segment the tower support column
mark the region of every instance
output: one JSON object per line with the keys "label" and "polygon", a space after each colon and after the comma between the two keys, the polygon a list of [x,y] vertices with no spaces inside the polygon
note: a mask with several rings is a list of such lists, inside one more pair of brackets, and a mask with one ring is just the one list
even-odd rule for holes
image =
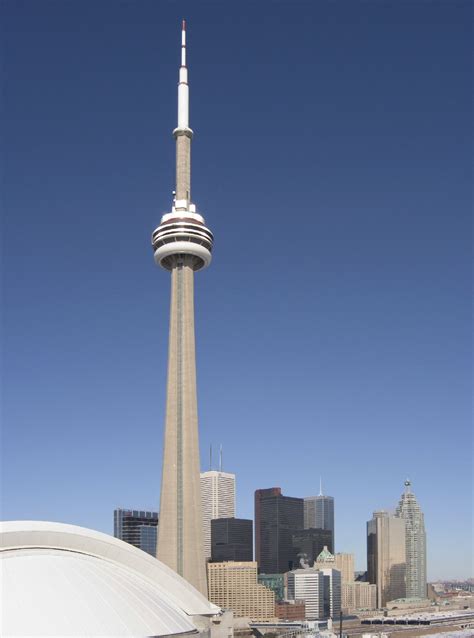
{"label": "tower support column", "polygon": [[181,575],[207,597],[207,588],[203,549],[197,405],[194,320],[194,266],[195,258],[191,255],[174,255],[172,268],[171,303],[169,335],[168,377],[164,451],[157,553],[158,558]]}

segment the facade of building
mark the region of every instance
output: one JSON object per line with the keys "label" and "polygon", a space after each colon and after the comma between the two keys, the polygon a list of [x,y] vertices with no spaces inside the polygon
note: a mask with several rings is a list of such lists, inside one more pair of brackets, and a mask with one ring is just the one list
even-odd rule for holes
{"label": "facade of building", "polygon": [[324,617],[335,619],[339,617],[341,609],[341,573],[338,569],[325,567],[321,569],[318,567],[324,576]]}
{"label": "facade of building", "polygon": [[292,535],[292,542],[294,553],[294,565],[297,567],[313,566],[314,562],[325,546],[330,548],[332,541],[332,532],[329,530],[309,528],[296,531]]}
{"label": "facade of building", "polygon": [[376,585],[365,582],[357,582],[343,582],[341,587],[342,595],[341,605],[345,613],[350,613],[359,610],[372,610],[376,609]]}
{"label": "facade of building", "polygon": [[322,571],[311,568],[305,569],[298,569],[290,571],[287,576],[288,580],[288,599],[296,601],[301,600],[305,602],[306,620],[316,620],[324,618],[324,575]]}
{"label": "facade of building", "polygon": [[377,608],[384,607],[388,601],[405,597],[406,587],[405,581],[406,573],[406,556],[405,521],[399,517],[390,516],[386,511],[376,511],[373,516],[372,520],[367,523],[367,562],[368,568],[367,572],[368,582],[377,586]]}
{"label": "facade of building", "polygon": [[341,572],[341,582],[354,582],[354,555],[346,553],[338,553],[334,555],[330,552],[328,546],[324,546],[323,549],[316,558],[314,567],[320,569],[327,567],[336,569]]}
{"label": "facade of building", "polygon": [[330,530],[332,535],[331,542],[327,544],[331,552],[335,552],[335,538],[334,497],[323,495],[322,490],[320,486],[320,494],[316,496],[304,497],[304,528],[308,529],[311,528]]}
{"label": "facade of building", "polygon": [[211,520],[211,560],[215,562],[236,561],[253,561],[253,522],[249,519],[225,518],[216,518]]}
{"label": "facade of building", "polygon": [[426,598],[427,594],[427,572],[426,549],[426,535],[424,523],[424,517],[415,495],[411,492],[411,482],[406,479],[404,492],[402,495],[396,511],[396,516],[401,518],[405,521],[406,533],[406,598]]}
{"label": "facade of building", "polygon": [[200,474],[202,510],[204,553],[206,559],[211,558],[211,520],[219,518],[230,518],[235,516],[235,474],[219,471],[211,470]]}
{"label": "facade of building", "polygon": [[285,598],[286,574],[264,574],[260,573],[258,576],[258,582],[274,592],[275,594],[275,599],[277,602],[281,601]]}
{"label": "facade of building", "polygon": [[235,617],[242,617],[249,618],[253,621],[265,621],[275,618],[275,593],[257,582],[257,564],[254,560],[244,562],[226,562],[214,563],[210,562],[207,564],[208,576],[209,600],[223,609],[228,609],[233,611]]}
{"label": "facade of building", "polygon": [[276,603],[275,608],[276,617],[282,620],[292,621],[305,620],[306,614],[305,601],[293,600],[291,601],[281,601]]}
{"label": "facade of building", "polygon": [[343,583],[353,582],[354,580],[355,569],[354,554],[348,553],[335,553],[335,566],[341,573],[341,578]]}
{"label": "facade of building", "polygon": [[292,537],[294,532],[303,528],[303,499],[285,496],[281,492],[281,488],[262,489],[255,492],[255,552],[260,572],[266,573],[285,573],[294,567],[295,559]]}
{"label": "facade of building", "polygon": [[159,517],[159,512],[118,508],[114,510],[114,537],[122,540],[154,556],[156,556],[157,532]]}
{"label": "facade of building", "polygon": [[210,265],[213,236],[191,198],[191,143],[193,132],[189,125],[189,92],[186,56],[186,31],[184,20],[181,35],[181,62],[178,87],[178,123],[173,133],[176,143],[176,186],[171,212],[164,214],[159,225],[151,235],[155,262],[171,273],[171,299],[169,332],[168,371],[160,508],[160,520],[157,545],[157,557],[206,596],[207,588],[203,541],[201,496],[196,375],[194,314],[194,273]]}

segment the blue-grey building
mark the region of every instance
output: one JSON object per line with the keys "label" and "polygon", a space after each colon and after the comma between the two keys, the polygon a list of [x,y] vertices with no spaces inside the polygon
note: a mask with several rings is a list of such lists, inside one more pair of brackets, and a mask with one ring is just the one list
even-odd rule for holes
{"label": "blue-grey building", "polygon": [[117,508],[114,511],[114,536],[156,557],[157,531],[159,516],[158,512]]}

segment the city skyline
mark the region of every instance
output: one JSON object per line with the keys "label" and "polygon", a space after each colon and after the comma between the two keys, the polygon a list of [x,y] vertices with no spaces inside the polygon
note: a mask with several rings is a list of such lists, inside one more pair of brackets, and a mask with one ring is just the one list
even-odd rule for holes
{"label": "city skyline", "polygon": [[[110,513],[118,502],[158,509],[157,459],[161,458],[161,416],[164,411],[168,281],[157,273],[145,249],[150,229],[169,204],[173,170],[169,124],[173,122],[176,30],[184,13],[192,27],[193,116],[196,120],[194,191],[219,240],[215,266],[199,286],[197,320],[202,459],[210,440],[223,441],[228,465],[238,475],[237,516],[251,518],[254,489],[279,484],[285,494],[302,497],[317,493],[320,473],[337,503],[337,550],[355,553],[358,568],[364,567],[365,525],[373,510],[396,505],[399,483],[408,475],[416,485],[429,533],[428,579],[469,577],[470,525],[469,373],[468,246],[467,132],[470,120],[465,54],[469,47],[462,9],[456,15],[446,7],[384,7],[366,4],[363,15],[349,3],[322,3],[300,12],[282,3],[269,15],[264,6],[254,7],[251,21],[240,7],[218,16],[206,6],[162,7],[146,2],[137,7],[100,3],[89,12],[78,4],[40,8],[27,1],[22,12],[10,1],[3,4],[8,79],[5,250],[5,296],[4,517],[61,520],[111,532]],[[450,502],[458,523],[453,531],[445,519],[442,503]],[[293,220],[304,214],[307,231],[298,234]],[[249,461],[252,450],[266,450],[272,440],[276,449]],[[443,551],[448,536],[454,548],[448,559]],[[458,434],[450,447],[445,445],[447,432]]]}

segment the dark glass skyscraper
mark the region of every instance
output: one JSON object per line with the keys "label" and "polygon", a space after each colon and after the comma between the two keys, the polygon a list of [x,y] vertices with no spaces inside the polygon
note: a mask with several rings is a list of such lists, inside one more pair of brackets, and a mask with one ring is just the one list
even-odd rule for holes
{"label": "dark glass skyscraper", "polygon": [[159,517],[158,512],[149,511],[129,510],[119,508],[114,510],[114,536],[156,557],[157,528]]}
{"label": "dark glass skyscraper", "polygon": [[295,557],[294,562],[295,568],[303,567],[306,564],[312,567],[314,562],[326,545],[332,554],[332,534],[331,530],[319,529],[310,528],[310,529],[299,530],[293,533],[292,540]]}
{"label": "dark glass skyscraper", "polygon": [[287,572],[294,567],[295,555],[292,536],[294,532],[303,528],[304,514],[303,499],[281,495],[281,488],[277,487],[267,489],[255,490],[255,541],[256,559],[260,572],[271,574]]}
{"label": "dark glass skyscraper", "polygon": [[322,490],[322,486],[320,486],[320,492],[318,496],[306,497],[304,500],[304,529],[315,528],[322,529],[331,531],[332,537],[331,544],[326,543],[333,554],[335,550],[335,532],[334,509],[334,497],[323,495]]}
{"label": "dark glass skyscraper", "polygon": [[253,521],[248,519],[226,518],[211,519],[211,559],[213,562],[232,561],[253,561]]}

